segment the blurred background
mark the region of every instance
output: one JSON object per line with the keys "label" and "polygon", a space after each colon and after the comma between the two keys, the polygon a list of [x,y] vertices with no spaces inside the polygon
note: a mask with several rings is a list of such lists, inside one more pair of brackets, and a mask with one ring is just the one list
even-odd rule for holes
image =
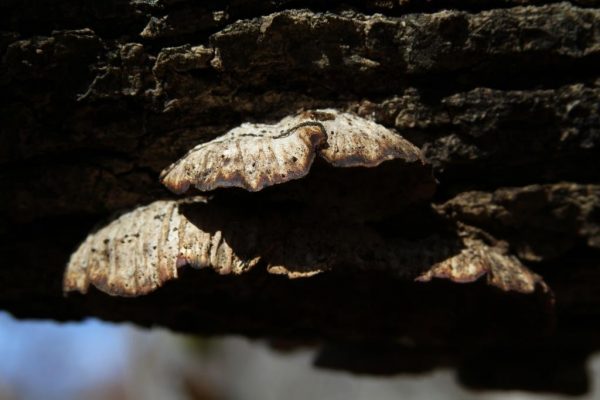
{"label": "blurred background", "polygon": [[259,399],[263,400],[328,399],[490,399],[600,399],[600,355],[591,358],[588,367],[592,383],[590,392],[584,396],[574,397],[516,392],[482,392],[470,391],[457,384],[452,370],[442,369],[423,375],[401,375],[393,377],[375,377],[318,369],[313,367],[314,350],[305,349],[282,352],[274,350],[262,341],[253,341],[238,337],[203,339],[174,334],[162,329],[142,329],[126,324],[111,324],[92,319],[77,323],[60,324],[47,321],[19,321],[5,313],[0,313],[0,399]]}

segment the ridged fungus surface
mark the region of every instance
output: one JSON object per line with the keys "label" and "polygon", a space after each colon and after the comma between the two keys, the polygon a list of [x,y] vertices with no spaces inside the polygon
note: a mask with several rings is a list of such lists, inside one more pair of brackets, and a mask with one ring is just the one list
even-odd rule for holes
{"label": "ridged fungus surface", "polygon": [[182,158],[161,173],[161,182],[172,191],[179,194],[186,192],[191,185],[206,193],[218,188],[237,187],[253,192],[259,191],[266,187],[301,178],[308,174],[317,155],[334,167],[375,167],[387,160],[402,159],[407,163],[422,162],[420,150],[401,136],[378,124],[350,113],[344,113],[331,109],[307,111],[287,117],[272,125],[246,123],[209,142],[201,144],[191,150]]}

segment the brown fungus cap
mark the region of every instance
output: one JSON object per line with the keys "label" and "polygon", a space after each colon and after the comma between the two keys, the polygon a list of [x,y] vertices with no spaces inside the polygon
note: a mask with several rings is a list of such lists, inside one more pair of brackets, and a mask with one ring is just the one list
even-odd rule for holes
{"label": "brown fungus cap", "polygon": [[183,193],[192,185],[205,192],[219,188],[236,187],[255,192],[270,186],[301,178],[307,175],[317,154],[333,167],[374,167],[385,161],[399,159],[407,163],[422,162],[420,150],[396,133],[376,123],[352,114],[330,109],[303,112],[286,118],[273,125],[245,123],[212,141],[199,145],[161,173],[161,182],[172,191],[179,194]]}

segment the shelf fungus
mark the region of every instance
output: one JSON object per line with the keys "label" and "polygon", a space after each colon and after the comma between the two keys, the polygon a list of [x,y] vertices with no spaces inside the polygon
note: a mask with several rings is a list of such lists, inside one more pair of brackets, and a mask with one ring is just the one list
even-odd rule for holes
{"label": "shelf fungus", "polygon": [[491,246],[473,238],[464,238],[465,247],[457,254],[433,265],[430,269],[416,278],[417,281],[428,282],[434,278],[445,279],[458,283],[470,283],[476,281],[485,276],[487,284],[508,292],[516,292],[526,294],[534,293],[538,285],[545,293],[550,290],[541,277],[531,271],[521,263],[517,257],[509,254],[501,246]]}
{"label": "shelf fungus", "polygon": [[302,112],[272,125],[246,123],[211,141],[195,147],[182,158],[161,173],[161,182],[174,193],[181,194],[193,186],[200,190],[222,198],[233,197],[239,203],[252,203],[263,204],[267,201],[289,201],[317,206],[344,218],[368,220],[397,213],[407,205],[430,199],[435,191],[435,183],[430,166],[424,162],[419,149],[396,133],[376,123],[352,114],[329,109]]}
{"label": "shelf fungus", "polygon": [[270,186],[301,178],[308,174],[317,154],[322,160],[335,167],[374,167],[386,161],[399,159],[406,163],[423,163],[420,150],[401,136],[378,124],[355,115],[331,109],[307,111],[285,118],[273,125],[246,123],[209,142],[198,145],[161,173],[161,182],[172,191],[179,194],[186,192],[191,185],[204,192],[227,187],[236,187],[255,192]]}
{"label": "shelf fungus", "polygon": [[[241,274],[261,264],[268,273],[295,278],[306,278],[332,269],[347,267],[385,269],[394,257],[390,248],[386,253],[384,240],[368,227],[339,221],[314,218],[307,214],[290,215],[284,210],[251,210],[208,202],[203,197],[176,201],[158,201],[123,214],[106,225],[91,233],[72,255],[66,269],[63,286],[65,292],[78,291],[85,294],[91,285],[108,294],[120,296],[137,296],[151,292],[168,281],[177,278],[179,267],[210,268],[220,274]],[[375,250],[378,257],[370,255]]]}
{"label": "shelf fungus", "polygon": [[[199,228],[193,216],[186,216],[183,211],[186,204],[204,205],[203,199],[191,199],[180,201],[159,201],[135,209],[122,215],[107,225],[88,235],[86,239],[71,256],[64,277],[63,287],[65,292],[76,291],[86,293],[90,284],[111,295],[134,296],[149,293],[167,281],[177,277],[179,267],[186,265],[198,268],[211,267],[223,274],[230,273],[239,273],[255,265],[261,258],[257,255],[244,255],[233,249],[227,239],[223,237],[223,230],[231,227],[222,227],[217,214],[203,214],[204,230]],[[246,248],[253,248],[254,239],[250,232],[242,241]]]}

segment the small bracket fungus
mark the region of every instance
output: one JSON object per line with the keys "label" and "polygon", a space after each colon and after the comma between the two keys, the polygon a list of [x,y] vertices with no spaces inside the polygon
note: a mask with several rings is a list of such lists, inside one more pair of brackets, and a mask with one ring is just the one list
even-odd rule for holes
{"label": "small bracket fungus", "polygon": [[[202,230],[181,212],[181,206],[191,201],[158,201],[146,206],[142,206],[122,215],[104,227],[90,234],[87,238],[71,256],[64,277],[63,288],[65,292],[76,291],[86,293],[90,284],[109,294],[124,296],[135,296],[145,294],[152,291],[167,281],[177,277],[177,269],[186,264],[197,268],[212,267],[221,273],[238,273],[255,265],[260,260],[258,256],[242,257],[235,252],[224,238],[221,230]],[[219,219],[218,215],[213,216],[206,214],[205,224],[212,227],[211,218]],[[249,247],[253,245],[252,236],[248,236],[244,239]]]}
{"label": "small bracket fungus", "polygon": [[502,248],[495,246],[489,246],[476,239],[470,238],[464,238],[465,248],[460,253],[434,265],[426,272],[420,275],[416,281],[427,282],[435,278],[446,279],[458,283],[471,283],[486,275],[488,284],[507,292],[512,291],[526,294],[533,293],[539,285],[545,293],[549,290],[542,278],[525,267],[516,257],[506,253]]}
{"label": "small bracket fungus", "polygon": [[402,159],[407,163],[422,162],[420,150],[399,135],[376,123],[352,114],[330,109],[303,112],[286,118],[273,125],[245,123],[212,141],[200,145],[191,150],[182,158],[161,173],[161,181],[172,191],[181,195],[192,185],[204,192],[227,187],[239,187],[254,192],[270,186],[301,178],[308,174],[316,154],[334,167],[374,167],[387,160]]}

